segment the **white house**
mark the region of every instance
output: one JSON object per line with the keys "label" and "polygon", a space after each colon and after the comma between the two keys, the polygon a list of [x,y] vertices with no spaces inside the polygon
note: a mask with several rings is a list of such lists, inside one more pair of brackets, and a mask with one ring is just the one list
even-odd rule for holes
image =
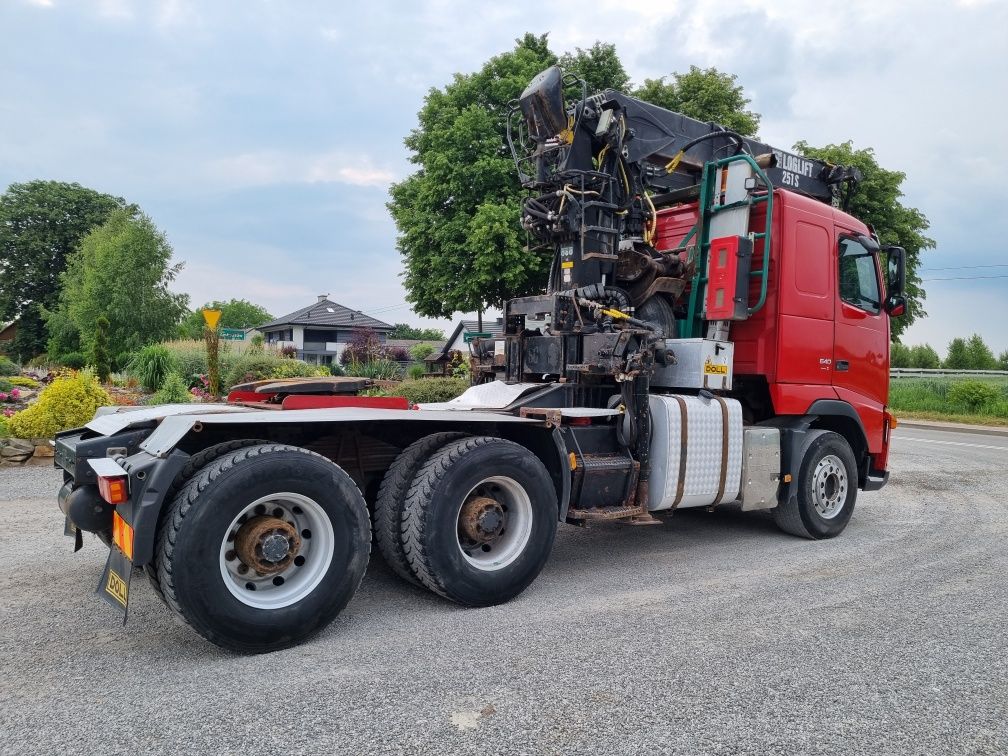
{"label": "white house", "polygon": [[279,348],[291,345],[297,350],[297,357],[311,363],[328,364],[339,361],[340,356],[356,330],[362,328],[370,328],[375,332],[379,340],[384,343],[393,326],[357,311],[352,310],[328,299],[328,295],[319,295],[317,302],[258,327],[266,343]]}

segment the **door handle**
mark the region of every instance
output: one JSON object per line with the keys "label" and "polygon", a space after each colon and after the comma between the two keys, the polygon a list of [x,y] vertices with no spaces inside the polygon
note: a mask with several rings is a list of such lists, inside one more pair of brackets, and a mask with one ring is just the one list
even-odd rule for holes
{"label": "door handle", "polygon": [[836,368],[836,371],[840,372],[843,371],[843,372],[848,371],[849,367],[849,361],[845,360],[837,360],[835,364]]}

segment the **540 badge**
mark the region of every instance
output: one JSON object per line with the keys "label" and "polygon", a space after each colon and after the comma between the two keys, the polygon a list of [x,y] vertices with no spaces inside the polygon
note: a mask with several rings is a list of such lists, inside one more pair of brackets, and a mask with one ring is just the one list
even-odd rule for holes
{"label": "540 badge", "polygon": [[114,607],[123,613],[123,623],[126,624],[130,581],[133,565],[118,548],[113,546],[110,551],[103,574],[98,586],[97,592],[105,602]]}

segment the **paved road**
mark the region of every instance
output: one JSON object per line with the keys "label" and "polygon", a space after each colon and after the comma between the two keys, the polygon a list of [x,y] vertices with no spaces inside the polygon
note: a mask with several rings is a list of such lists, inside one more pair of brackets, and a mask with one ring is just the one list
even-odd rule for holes
{"label": "paved road", "polygon": [[598,527],[587,531],[563,526],[548,569],[526,593],[507,606],[467,611],[400,583],[377,561],[347,612],[320,636],[300,648],[261,657],[237,657],[210,646],[174,621],[142,580],[135,580],[130,622],[124,629],[93,594],[105,559],[97,541],[73,556],[53,503],[56,476],[45,468],[0,471],[0,749],[5,753],[448,753],[741,753],[918,754],[1008,752],[1008,502],[1008,438],[899,429],[892,454],[893,482],[884,491],[862,496],[847,532],[830,542],[808,542],[780,534],[766,515],[731,512],[680,514],[662,528]]}

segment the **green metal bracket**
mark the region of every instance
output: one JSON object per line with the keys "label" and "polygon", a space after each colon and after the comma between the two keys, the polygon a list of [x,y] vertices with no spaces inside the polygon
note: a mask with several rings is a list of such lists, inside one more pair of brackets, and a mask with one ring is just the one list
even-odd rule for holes
{"label": "green metal bracket", "polygon": [[[760,294],[756,303],[747,309],[750,315],[760,310],[765,304],[767,292],[770,259],[774,188],[766,174],[749,154],[739,154],[706,163],[703,169],[698,204],[699,214],[697,223],[679,246],[681,249],[695,234],[698,239],[697,247],[696,270],[691,285],[685,328],[680,331],[689,337],[697,338],[704,336],[704,323],[702,311],[708,279],[707,268],[710,245],[710,221],[717,212],[766,201],[765,227],[762,232],[752,234],[753,239],[763,239],[763,255],[761,268],[751,272],[751,276],[761,278]],[[721,205],[714,204],[714,189],[716,170],[740,160],[749,163],[755,173],[767,188],[765,194],[751,195],[745,200]]]}

